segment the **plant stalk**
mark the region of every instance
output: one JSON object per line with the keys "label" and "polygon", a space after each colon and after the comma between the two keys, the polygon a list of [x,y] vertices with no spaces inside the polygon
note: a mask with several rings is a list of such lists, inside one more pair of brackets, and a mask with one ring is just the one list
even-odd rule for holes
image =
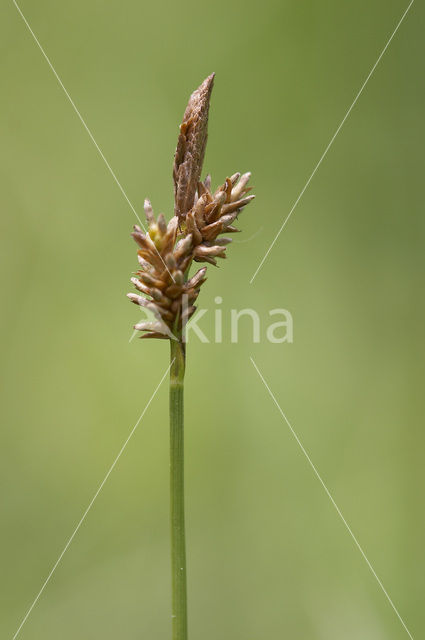
{"label": "plant stalk", "polygon": [[186,574],[185,526],[184,505],[184,409],[183,405],[185,360],[185,344],[180,340],[170,340],[170,358],[171,362],[169,406],[170,410],[170,505],[171,539],[172,596],[172,640],[187,640],[187,597]]}

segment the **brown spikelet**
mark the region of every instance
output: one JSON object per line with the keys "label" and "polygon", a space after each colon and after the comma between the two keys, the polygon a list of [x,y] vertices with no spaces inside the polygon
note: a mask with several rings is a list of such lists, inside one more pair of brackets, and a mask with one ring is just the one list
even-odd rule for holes
{"label": "brown spikelet", "polygon": [[181,221],[193,205],[198,183],[200,179],[207,141],[207,134],[209,107],[215,74],[213,73],[205,79],[203,83],[192,93],[185,111],[180,129],[180,133],[174,158],[173,173],[175,200],[175,214]]}

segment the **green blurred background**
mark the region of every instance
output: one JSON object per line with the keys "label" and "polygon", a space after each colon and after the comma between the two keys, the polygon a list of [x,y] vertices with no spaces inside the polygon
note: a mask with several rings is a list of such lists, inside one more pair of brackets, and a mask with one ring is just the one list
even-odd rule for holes
{"label": "green blurred background", "polygon": [[[178,127],[189,93],[212,71],[216,72],[205,166],[217,184],[234,171],[252,170],[257,198],[239,220],[243,230],[220,269],[211,268],[200,301],[205,308],[215,309],[214,297],[223,296],[224,343],[188,345],[186,467],[190,636],[199,639],[259,640],[277,638],[332,640],[382,640],[408,637],[248,359],[252,354],[411,632],[418,639],[425,629],[424,590],[424,340],[423,159],[424,137],[423,34],[425,10],[418,1],[411,10],[253,284],[251,276],[408,4],[398,0],[177,3],[23,0],[21,8],[138,212],[146,195],[169,216],[173,201],[171,168]],[[128,233],[136,220],[11,1],[1,6],[1,178],[2,240],[1,543],[1,636],[10,639],[168,365],[167,343],[128,341],[139,312],[125,298],[137,251]],[[22,631],[21,639],[136,638],[159,640],[170,638],[167,384],[163,385]],[[270,308],[285,307],[294,317],[294,344],[253,344],[247,319],[237,344],[230,344],[229,309],[256,308],[265,324]],[[199,323],[212,336],[213,313]]]}

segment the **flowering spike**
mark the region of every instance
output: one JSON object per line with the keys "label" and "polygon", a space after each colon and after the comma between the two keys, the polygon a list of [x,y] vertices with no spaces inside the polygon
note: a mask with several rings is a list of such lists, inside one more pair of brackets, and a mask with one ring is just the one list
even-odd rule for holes
{"label": "flowering spike", "polygon": [[143,338],[174,338],[174,333],[181,335],[183,326],[195,312],[194,303],[205,280],[206,266],[191,277],[188,276],[192,262],[203,262],[217,266],[217,259],[226,257],[226,247],[232,240],[221,235],[239,231],[233,224],[241,210],[250,203],[254,196],[247,196],[250,173],[235,173],[229,177],[214,191],[211,187],[211,178],[209,174],[200,182],[206,144],[209,107],[214,78],[213,73],[192,93],[183,117],[174,160],[173,172],[175,201],[175,214],[168,223],[162,213],[156,218],[149,200],[145,200],[144,208],[148,226],[147,232],[136,225],[132,234],[139,248],[138,253],[139,269],[131,280],[138,292],[127,295],[131,301],[152,311],[156,318],[156,322],[136,324],[136,329],[144,332]]}

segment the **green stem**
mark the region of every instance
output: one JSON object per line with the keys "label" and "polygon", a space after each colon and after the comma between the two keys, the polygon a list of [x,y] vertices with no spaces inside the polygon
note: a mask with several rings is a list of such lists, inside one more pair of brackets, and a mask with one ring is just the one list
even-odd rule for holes
{"label": "green stem", "polygon": [[187,609],[186,576],[185,527],[184,508],[184,419],[183,404],[185,361],[185,345],[180,341],[170,340],[170,357],[171,361],[170,376],[170,498],[171,533],[172,594],[172,640],[187,640]]}

